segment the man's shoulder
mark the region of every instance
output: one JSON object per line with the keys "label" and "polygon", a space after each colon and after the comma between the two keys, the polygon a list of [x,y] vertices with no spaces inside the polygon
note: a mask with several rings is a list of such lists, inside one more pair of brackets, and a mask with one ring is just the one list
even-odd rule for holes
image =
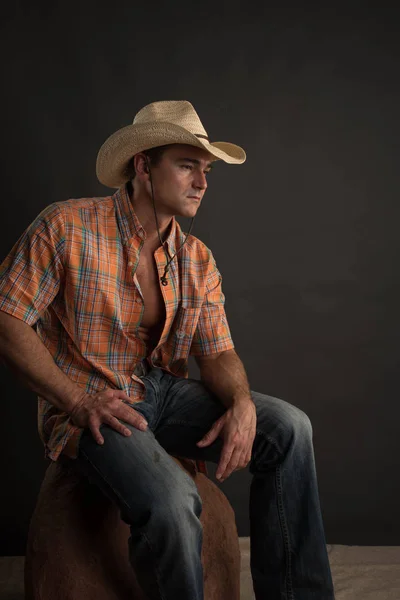
{"label": "man's shoulder", "polygon": [[106,210],[114,206],[114,202],[112,196],[107,196],[105,197],[91,197],[73,198],[54,203],[54,205],[65,211],[73,213],[75,212],[79,213],[86,212],[89,214],[98,212],[105,209]]}
{"label": "man's shoulder", "polygon": [[109,196],[107,197],[92,197],[72,198],[51,203],[41,210],[37,218],[45,221],[54,222],[61,219],[64,223],[85,217],[98,216],[103,212],[114,208],[113,198]]}
{"label": "man's shoulder", "polygon": [[212,253],[209,247],[205,243],[195,236],[191,234],[187,237],[187,233],[180,230],[180,236],[181,238],[180,243],[182,244],[186,238],[185,244],[186,250],[191,256],[196,257],[200,257],[203,259],[212,260]]}

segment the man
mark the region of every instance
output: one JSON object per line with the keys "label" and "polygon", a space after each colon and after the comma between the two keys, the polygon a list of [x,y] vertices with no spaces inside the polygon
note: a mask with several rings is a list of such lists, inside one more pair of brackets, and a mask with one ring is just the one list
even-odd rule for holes
{"label": "man", "polygon": [[[301,410],[281,400],[250,391],[244,368],[234,349],[224,309],[221,278],[210,250],[194,236],[183,234],[174,216],[195,217],[207,187],[207,175],[215,160],[241,164],[247,156],[239,146],[223,142],[211,143],[193,106],[187,101],[154,102],[140,110],[132,124],[113,134],[101,147],[97,161],[97,176],[103,184],[118,189],[113,196],[56,202],[45,209],[25,232],[2,264],[0,282],[0,353],[39,397],[39,430],[48,458],[68,457],[119,505],[122,518],[131,525],[130,560],[140,574],[145,565],[154,568],[153,588],[147,580],[141,582],[149,598],[199,600],[203,598],[203,577],[201,563],[201,502],[195,484],[172,459],[170,454],[218,462],[217,477],[223,482],[232,472],[248,465],[253,476],[250,493],[251,567],[256,600],[331,600],[334,595],[319,503],[310,420]],[[188,354],[196,356],[202,381],[187,379]]]}

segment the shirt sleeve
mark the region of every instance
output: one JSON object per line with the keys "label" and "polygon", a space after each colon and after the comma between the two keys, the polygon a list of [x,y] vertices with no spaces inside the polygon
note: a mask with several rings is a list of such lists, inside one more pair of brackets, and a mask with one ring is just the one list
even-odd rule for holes
{"label": "shirt sleeve", "polygon": [[224,307],[225,297],[222,291],[222,278],[220,273],[217,268],[214,258],[211,253],[211,259],[209,265],[209,269],[206,286],[206,293],[202,306],[196,330],[191,345],[190,354],[196,356],[214,354],[235,348],[234,347]]}
{"label": "shirt sleeve", "polygon": [[51,303],[59,291],[61,281],[63,277],[63,257],[65,242],[64,229],[64,219],[60,208],[56,202],[44,209],[25,231],[13,247],[8,255],[0,266],[0,309],[32,326]]}

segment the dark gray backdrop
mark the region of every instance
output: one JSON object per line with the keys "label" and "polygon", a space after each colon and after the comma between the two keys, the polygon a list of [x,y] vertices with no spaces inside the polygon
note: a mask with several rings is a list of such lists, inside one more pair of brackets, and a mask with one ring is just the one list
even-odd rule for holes
{"label": "dark gray backdrop", "polygon": [[[116,2],[112,13],[108,2],[54,2],[11,2],[4,8],[0,39],[2,62],[2,224],[0,242],[1,261],[38,212],[53,201],[110,193],[95,180],[95,160],[98,149],[108,135],[131,122],[136,112],[147,103],[163,99],[186,99],[192,101],[212,139],[236,142],[247,150],[248,160],[242,167],[219,164],[210,177],[208,190],[193,232],[212,248],[223,276],[227,313],[238,352],[244,362],[253,389],[283,398],[303,409],[312,418],[321,502],[329,544],[400,544],[399,425],[399,303],[398,262],[399,246],[399,64],[398,23],[395,14],[366,12],[361,3],[348,3],[341,13],[337,7],[309,10],[291,4],[213,3],[152,3]],[[7,369],[1,367],[1,555],[23,554],[29,521],[46,465],[36,429],[36,400]],[[222,486],[234,506],[240,535],[248,535],[248,471],[234,473]]]}

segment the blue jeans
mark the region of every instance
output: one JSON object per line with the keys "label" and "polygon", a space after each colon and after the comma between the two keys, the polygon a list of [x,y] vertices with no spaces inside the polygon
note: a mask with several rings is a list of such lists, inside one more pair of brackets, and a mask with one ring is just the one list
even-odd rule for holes
{"label": "blue jeans", "polygon": [[[105,445],[97,445],[89,430],[85,430],[80,442],[78,458],[73,462],[119,506],[122,519],[130,525],[129,556],[143,589],[152,600],[203,600],[203,575],[201,562],[202,528],[200,521],[202,504],[195,484],[189,475],[175,463],[169,454],[218,463],[224,442],[220,437],[204,449],[195,445],[227,409],[197,380],[173,377],[157,367],[142,378],[146,387],[145,400],[132,406],[147,419],[148,427],[144,432],[128,425],[133,435],[125,437],[106,425],[100,426]],[[253,476],[250,489],[250,538],[251,572],[256,600],[333,600],[334,594],[319,501],[310,420],[304,412],[283,400],[252,392],[257,414],[256,432],[249,469]]]}

